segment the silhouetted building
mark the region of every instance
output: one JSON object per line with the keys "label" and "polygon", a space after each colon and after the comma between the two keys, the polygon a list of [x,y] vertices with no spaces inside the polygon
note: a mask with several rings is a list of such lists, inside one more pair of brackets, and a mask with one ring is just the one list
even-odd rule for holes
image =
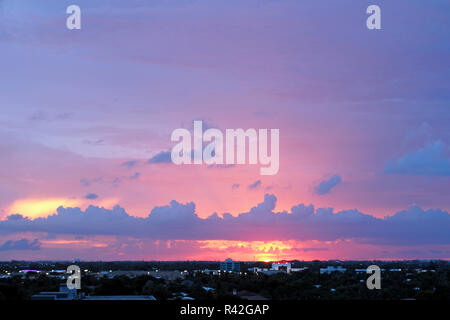
{"label": "silhouetted building", "polygon": [[336,266],[338,267],[331,266],[327,266],[327,268],[320,268],[320,274],[325,274],[323,273],[329,274],[333,272],[344,272],[348,269],[341,267],[343,266]]}
{"label": "silhouetted building", "polygon": [[226,259],[225,261],[220,263],[220,270],[223,271],[240,272],[240,262],[233,261],[232,259]]}
{"label": "silhouetted building", "polygon": [[145,300],[155,300],[157,299],[153,296],[135,295],[127,295],[123,296],[87,296],[82,300],[94,300],[99,301],[97,300],[108,301],[124,301]]}
{"label": "silhouetted building", "polygon": [[30,300],[73,300],[78,298],[77,291],[76,289],[71,289],[67,288],[66,282],[62,284],[60,284],[60,287],[58,292],[41,292],[38,294],[32,296]]}

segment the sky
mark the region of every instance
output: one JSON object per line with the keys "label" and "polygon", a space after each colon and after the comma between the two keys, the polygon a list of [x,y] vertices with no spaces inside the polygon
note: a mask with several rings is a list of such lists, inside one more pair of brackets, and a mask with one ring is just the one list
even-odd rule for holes
{"label": "sky", "polygon": [[[326,259],[450,259],[450,2],[442,0],[429,2],[416,0],[381,1],[201,0],[21,0],[0,0],[0,203],[0,260],[20,259],[41,260],[221,260],[226,256],[237,260]],[[171,162],[172,132],[179,127],[192,131],[194,120],[202,120],[205,128],[230,129],[279,129],[279,172],[274,175],[260,175],[260,165],[176,165]],[[74,3],[81,8],[81,30],[66,29],[66,8]],[[368,30],[366,8],[373,3],[381,7],[381,30]]]}

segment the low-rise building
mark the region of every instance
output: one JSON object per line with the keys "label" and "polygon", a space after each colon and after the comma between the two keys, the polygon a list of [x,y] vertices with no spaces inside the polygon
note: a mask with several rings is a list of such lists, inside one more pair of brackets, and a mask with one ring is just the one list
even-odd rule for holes
{"label": "low-rise building", "polygon": [[335,267],[333,266],[327,266],[327,268],[320,268],[320,274],[325,274],[323,273],[329,274],[333,272],[345,272],[347,269],[340,266]]}
{"label": "low-rise building", "polygon": [[292,268],[292,266],[290,262],[282,261],[280,262],[276,262],[272,263],[272,267],[270,269],[266,268],[259,268],[257,267],[249,268],[249,271],[252,271],[258,273],[262,273],[270,275],[270,274],[274,274],[284,272],[289,274],[292,272],[299,272],[308,269],[307,267],[299,268]]}
{"label": "low-rise building", "polygon": [[30,300],[74,300],[79,298],[76,289],[69,289],[65,283],[64,284],[60,284],[59,291],[55,292],[41,292],[32,296]]}
{"label": "low-rise building", "polygon": [[231,259],[226,259],[225,261],[220,263],[220,271],[239,272],[240,272],[240,262],[234,261]]}
{"label": "low-rise building", "polygon": [[119,295],[115,296],[86,296],[82,299],[84,300],[88,300],[93,301],[91,300],[100,301],[124,301],[145,300],[155,300],[157,299],[153,296],[149,295]]}

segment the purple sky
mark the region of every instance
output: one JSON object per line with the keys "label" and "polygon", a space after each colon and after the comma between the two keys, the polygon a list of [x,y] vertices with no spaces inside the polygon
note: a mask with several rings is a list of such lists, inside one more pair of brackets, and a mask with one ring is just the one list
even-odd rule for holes
{"label": "purple sky", "polygon": [[[229,252],[237,258],[259,257],[282,258],[450,258],[449,220],[450,202],[450,2],[444,1],[256,1],[51,0],[0,0],[0,178],[0,259],[91,258],[155,259],[218,258]],[[167,162],[171,132],[178,127],[190,129],[197,118],[214,128],[280,128],[280,171],[274,176],[259,176],[259,166],[205,167],[176,166]],[[365,9],[372,3],[382,7],[382,30],[367,30]],[[69,31],[65,26],[67,6],[76,3],[82,9],[82,29]],[[258,224],[260,218],[251,208],[260,206],[267,223]],[[294,216],[302,204],[313,217]]]}

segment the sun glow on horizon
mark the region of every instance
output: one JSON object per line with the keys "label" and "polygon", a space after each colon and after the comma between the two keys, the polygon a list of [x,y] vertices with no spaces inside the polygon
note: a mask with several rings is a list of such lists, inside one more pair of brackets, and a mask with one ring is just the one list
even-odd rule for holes
{"label": "sun glow on horizon", "polygon": [[12,205],[9,208],[9,213],[13,214],[17,213],[30,218],[44,217],[52,214],[56,213],[56,209],[61,206],[68,207],[74,207],[80,205],[80,200],[75,199],[53,198],[39,199],[27,198],[14,201]]}
{"label": "sun glow on horizon", "polygon": [[8,214],[20,214],[26,217],[34,219],[34,218],[45,217],[56,213],[58,207],[78,207],[83,210],[88,206],[92,204],[96,206],[107,208],[111,208],[119,203],[119,198],[112,197],[96,200],[79,199],[57,198],[25,198],[14,201],[8,208]]}
{"label": "sun glow on horizon", "polygon": [[267,262],[278,261],[284,259],[291,259],[297,257],[292,255],[295,248],[301,247],[301,242],[295,241],[244,241],[222,240],[204,240],[200,241],[202,249],[210,249],[231,252],[236,260],[241,260]]}

